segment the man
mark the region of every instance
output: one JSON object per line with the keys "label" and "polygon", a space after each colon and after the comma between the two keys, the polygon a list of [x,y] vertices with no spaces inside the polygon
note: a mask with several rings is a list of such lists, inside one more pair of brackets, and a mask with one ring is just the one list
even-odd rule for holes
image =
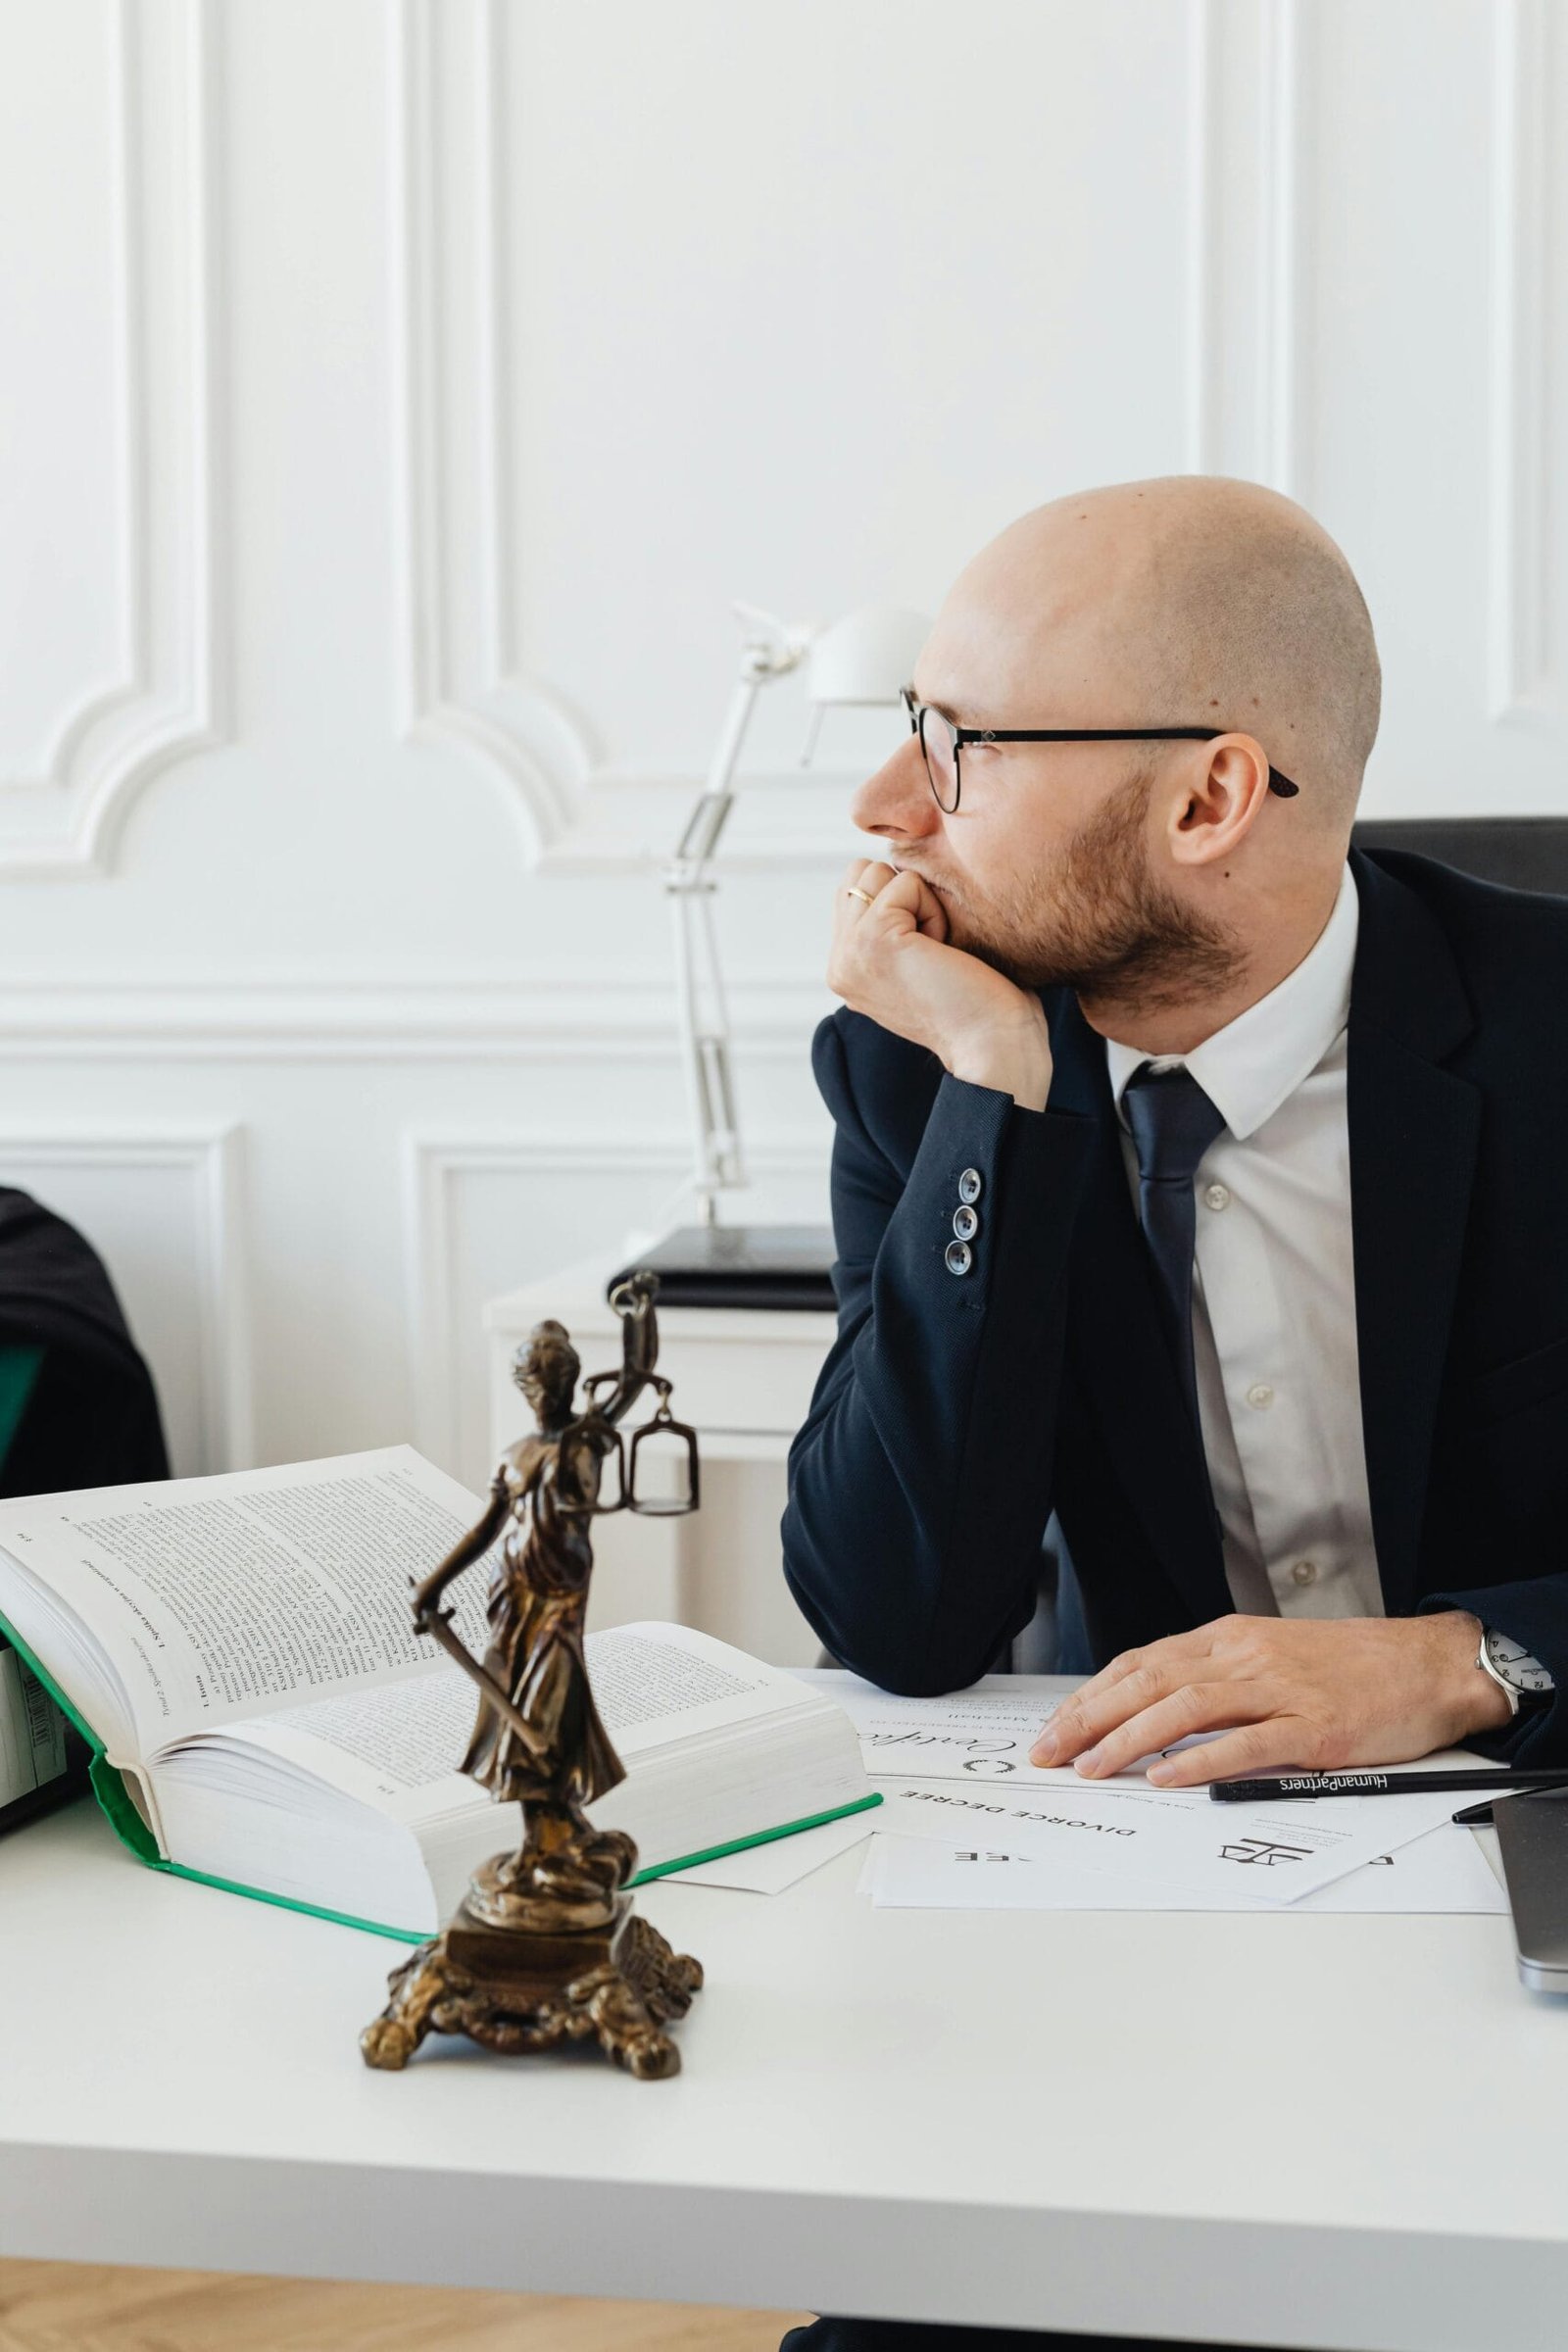
{"label": "man", "polygon": [[[1118,485],[1043,506],[1008,528],[960,574],[915,665],[909,738],[858,796],[855,820],[885,852],[851,868],[837,897],[830,982],[847,1005],[818,1030],[813,1065],[838,1126],[832,1175],[841,1330],[793,1450],[784,1558],[792,1592],[836,1657],[891,1690],[942,1692],[1001,1663],[1035,1609],[1044,1536],[1062,1564],[1062,1615],[1097,1673],[1046,1729],[1034,1757],[1103,1777],[1197,1731],[1221,1736],[1150,1768],[1163,1786],[1267,1770],[1394,1761],[1458,1741],[1543,1763],[1567,1755],[1568,1253],[1559,1245],[1568,1108],[1559,1078],[1568,978],[1568,903],[1496,890],[1410,855],[1348,852],[1350,825],[1379,716],[1380,670],[1367,608],[1340,549],[1293,501],[1237,480],[1186,477]],[[885,2340],[810,2330],[802,2346]]]}

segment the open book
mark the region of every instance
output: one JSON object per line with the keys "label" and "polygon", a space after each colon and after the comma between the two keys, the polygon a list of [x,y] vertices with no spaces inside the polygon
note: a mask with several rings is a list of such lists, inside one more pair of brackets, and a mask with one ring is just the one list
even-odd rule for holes
{"label": "open book", "polygon": [[[93,1748],[91,1786],[124,1841],[152,1865],[415,1941],[446,1922],[478,1861],[518,1842],[521,1816],[455,1770],[476,1712],[473,1684],[412,1630],[409,1590],[480,1516],[479,1502],[411,1448],[404,1446],[273,1469],[36,1497],[0,1504],[0,1623]],[[627,1830],[638,1846],[644,1878],[874,1804],[851,1721],[834,1702],[791,1676],[689,1628],[645,1623],[588,1637],[594,1695],[629,1777],[589,1810],[600,1827]],[[463,1640],[483,1656],[488,1565],[479,1563],[448,1592]]]}

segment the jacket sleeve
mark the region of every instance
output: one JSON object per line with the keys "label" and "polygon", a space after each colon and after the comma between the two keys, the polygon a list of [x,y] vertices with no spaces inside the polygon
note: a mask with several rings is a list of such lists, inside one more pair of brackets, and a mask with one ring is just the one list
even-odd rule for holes
{"label": "jacket sleeve", "polygon": [[1552,1674],[1554,1689],[1549,1703],[1522,1706],[1517,1717],[1494,1733],[1472,1738],[1464,1743],[1487,1756],[1511,1765],[1554,1766],[1568,1764],[1568,1573],[1556,1572],[1526,1580],[1468,1591],[1432,1594],[1422,1599],[1417,1613],[1456,1609],[1472,1612],[1482,1623],[1517,1641]]}
{"label": "jacket sleeve", "polygon": [[[1022,1110],[1005,1094],[944,1076],[906,1179],[878,1146],[854,1097],[843,1015],[833,1015],[816,1032],[812,1067],[837,1126],[831,1175],[840,1330],[790,1455],[790,1497],[783,1524],[785,1575],[799,1605],[835,1657],[882,1687],[912,1694],[961,1688],[983,1673],[1031,1613],[1053,1485],[1053,1458],[1071,1234],[1090,1160],[1092,1127],[1079,1115]],[[946,1260],[963,1173],[979,1178],[968,1271],[953,1273]]]}

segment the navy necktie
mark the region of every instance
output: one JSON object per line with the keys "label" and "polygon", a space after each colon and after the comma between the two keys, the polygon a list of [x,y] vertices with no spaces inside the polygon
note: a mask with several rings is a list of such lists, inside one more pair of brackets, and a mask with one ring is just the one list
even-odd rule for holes
{"label": "navy necktie", "polygon": [[1204,1152],[1225,1127],[1224,1117],[1185,1067],[1158,1071],[1147,1062],[1133,1075],[1122,1095],[1123,1109],[1136,1147],[1140,1177],[1140,1217],[1157,1277],[1162,1319],[1195,1431],[1200,1433],[1192,1331],[1192,1300],[1196,1223],[1194,1177]]}

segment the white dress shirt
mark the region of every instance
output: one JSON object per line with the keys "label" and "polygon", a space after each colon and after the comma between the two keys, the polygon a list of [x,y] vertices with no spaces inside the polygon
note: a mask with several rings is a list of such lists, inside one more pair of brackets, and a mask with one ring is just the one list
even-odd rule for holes
{"label": "white dress shirt", "polygon": [[[1187,1067],[1227,1121],[1198,1167],[1193,1315],[1196,1377],[1203,1445],[1222,1529],[1225,1569],[1235,1606],[1248,1613],[1320,1617],[1384,1614],[1372,1528],[1361,1419],[1351,1238],[1346,1028],[1360,910],[1348,865],[1329,921],[1305,958],[1273,990],[1185,1056],[1157,1057],[1107,1039],[1107,1065],[1119,1118],[1125,1084],[1142,1064]],[[1136,1202],[1137,1152],[1123,1121],[1122,1146]]]}

